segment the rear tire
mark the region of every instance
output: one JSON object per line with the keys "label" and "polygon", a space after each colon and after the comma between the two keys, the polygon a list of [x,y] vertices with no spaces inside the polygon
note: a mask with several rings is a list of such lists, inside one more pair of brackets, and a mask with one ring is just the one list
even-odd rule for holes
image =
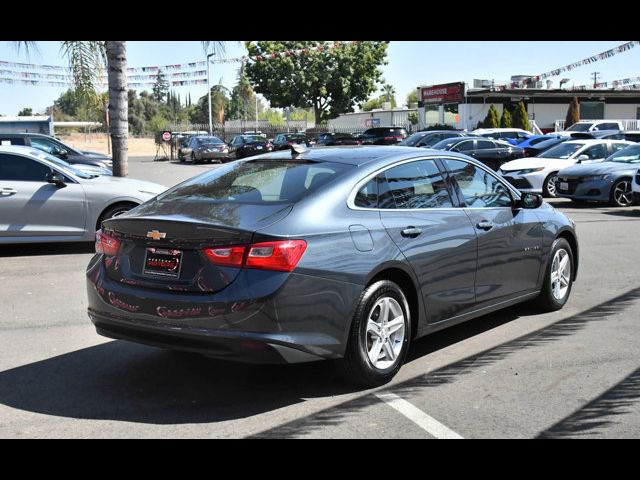
{"label": "rear tire", "polygon": [[400,369],[405,359],[409,347],[411,335],[411,325],[408,302],[400,287],[392,281],[380,280],[369,286],[361,294],[351,326],[345,356],[336,362],[337,371],[348,381],[368,388],[382,385],[390,381]]}
{"label": "rear tire", "polygon": [[198,163],[196,157],[194,153],[192,153],[191,156],[191,162],[194,164]]}
{"label": "rear tire", "polygon": [[554,173],[549,174],[544,181],[543,186],[543,196],[553,198],[557,198],[555,181],[557,180],[557,172],[552,172]]}
{"label": "rear tire", "polygon": [[[559,238],[554,241],[552,246],[544,276],[543,286],[540,294],[532,303],[542,311],[549,312],[560,310],[568,300],[571,292],[573,280],[574,262],[572,250],[567,240],[563,238]],[[563,269],[562,264],[564,258],[568,258],[567,264]]]}

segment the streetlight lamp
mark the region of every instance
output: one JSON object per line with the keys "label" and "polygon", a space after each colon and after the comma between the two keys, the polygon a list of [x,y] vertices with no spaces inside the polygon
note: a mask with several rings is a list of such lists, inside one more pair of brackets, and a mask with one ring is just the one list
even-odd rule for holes
{"label": "streetlight lamp", "polygon": [[211,98],[210,73],[210,62],[209,58],[216,53],[211,53],[207,55],[207,81],[208,93],[208,97],[209,131],[209,135],[212,135],[212,115]]}

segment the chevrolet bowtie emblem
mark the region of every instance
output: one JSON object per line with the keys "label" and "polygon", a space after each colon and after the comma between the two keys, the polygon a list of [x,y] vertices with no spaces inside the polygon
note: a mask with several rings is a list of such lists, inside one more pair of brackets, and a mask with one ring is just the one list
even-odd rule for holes
{"label": "chevrolet bowtie emblem", "polygon": [[148,232],[147,233],[147,238],[150,238],[154,240],[164,239],[166,237],[166,233],[164,232],[160,232],[157,230],[153,230]]}

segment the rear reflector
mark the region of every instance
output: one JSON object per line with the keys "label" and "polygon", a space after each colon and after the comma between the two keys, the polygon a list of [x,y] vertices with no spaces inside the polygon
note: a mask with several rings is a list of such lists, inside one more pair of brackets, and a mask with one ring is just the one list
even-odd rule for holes
{"label": "rear reflector", "polygon": [[210,248],[205,248],[204,252],[206,256],[212,263],[224,266],[241,267],[243,263],[243,259],[246,247],[244,246],[231,246],[233,247]]}
{"label": "rear reflector", "polygon": [[286,240],[282,241],[264,242],[253,244],[249,246],[235,246],[211,248],[205,248],[204,253],[208,260],[217,265],[234,267],[239,268],[244,267],[248,268],[278,271],[291,272],[296,266],[306,249],[307,243],[303,240]]}
{"label": "rear reflector", "polygon": [[100,228],[96,233],[95,249],[97,253],[108,255],[116,255],[119,249],[120,245],[120,241],[104,232]]}

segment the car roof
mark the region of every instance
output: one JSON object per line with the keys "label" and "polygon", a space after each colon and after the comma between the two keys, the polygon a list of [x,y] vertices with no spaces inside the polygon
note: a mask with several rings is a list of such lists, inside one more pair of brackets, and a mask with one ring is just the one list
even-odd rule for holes
{"label": "car roof", "polygon": [[42,151],[35,148],[35,147],[23,145],[2,145],[0,148],[0,153],[11,153],[28,154],[32,151],[42,152]]}
{"label": "car roof", "polygon": [[585,138],[587,139],[582,139],[570,140],[563,143],[572,144],[578,143],[588,145],[597,144],[621,143],[620,142],[632,144],[633,142],[626,141],[621,139],[620,140],[612,139],[589,139]]}
{"label": "car roof", "polygon": [[24,132],[10,132],[4,133],[0,132],[0,135],[4,137],[8,137],[12,136],[15,137],[37,137],[56,138],[54,137],[49,135],[38,133],[32,132],[34,133]]}
{"label": "car roof", "polygon": [[[293,157],[290,150],[282,150],[253,157],[249,160],[286,160],[327,162],[347,164],[357,166],[387,159],[399,160],[408,159],[430,155],[442,155],[444,151],[440,150],[399,146],[351,146],[329,147],[316,147],[309,149]],[[467,156],[451,152],[446,152],[446,156],[455,156],[467,160],[471,160]]]}

